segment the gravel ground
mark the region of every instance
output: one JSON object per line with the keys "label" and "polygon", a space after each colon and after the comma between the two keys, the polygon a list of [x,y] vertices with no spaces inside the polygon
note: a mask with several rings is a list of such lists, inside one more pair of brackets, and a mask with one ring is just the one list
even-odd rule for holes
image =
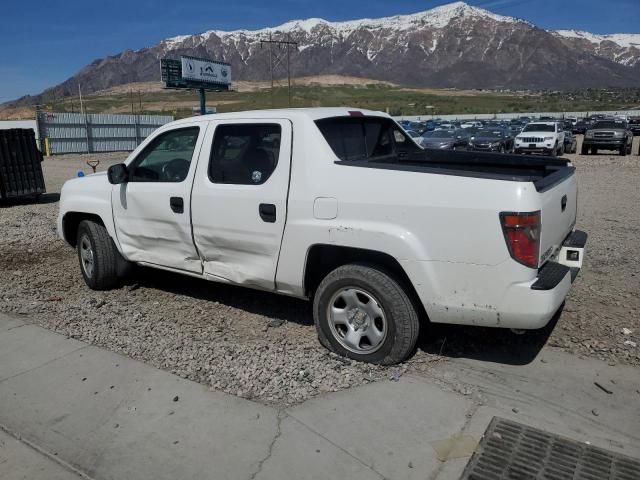
{"label": "gravel ground", "polygon": [[[449,326],[431,326],[423,335],[417,353],[404,365],[387,368],[358,363],[328,353],[317,342],[309,303],[284,297],[155,271],[141,270],[122,288],[108,292],[92,292],[84,286],[74,252],[56,237],[57,194],[47,194],[37,205],[24,202],[0,206],[0,311],[30,316],[47,328],[116,351],[231,394],[273,404],[294,404],[324,392],[334,391],[385,378],[397,378],[407,371],[427,375],[432,364],[446,358],[460,356],[520,364],[529,362],[546,342],[578,355],[597,357],[608,362],[640,365],[640,298],[640,262],[635,245],[640,234],[640,157],[595,156],[570,156],[577,167],[580,187],[578,227],[590,233],[585,265],[556,324],[540,332],[519,337],[502,330]],[[50,158],[43,163],[48,192],[59,192],[63,182],[81,169],[88,173],[87,155],[69,155]],[[101,160],[99,170],[124,159],[127,154],[116,153],[90,156]]]}

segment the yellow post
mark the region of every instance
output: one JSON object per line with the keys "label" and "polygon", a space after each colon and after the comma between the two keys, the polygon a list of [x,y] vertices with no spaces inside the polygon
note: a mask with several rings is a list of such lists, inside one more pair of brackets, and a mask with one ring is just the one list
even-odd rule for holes
{"label": "yellow post", "polygon": [[48,158],[50,155],[50,151],[49,138],[47,137],[46,136],[44,140],[45,146],[45,154]]}

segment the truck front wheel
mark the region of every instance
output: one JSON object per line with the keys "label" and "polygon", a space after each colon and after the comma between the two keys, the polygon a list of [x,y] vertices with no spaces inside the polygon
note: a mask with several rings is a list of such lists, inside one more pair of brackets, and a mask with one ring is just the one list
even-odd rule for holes
{"label": "truck front wheel", "polygon": [[84,280],[88,287],[94,290],[106,290],[115,287],[118,282],[118,262],[120,255],[106,229],[103,225],[89,220],[84,220],[79,224],[77,236],[77,251],[81,270]]}
{"label": "truck front wheel", "polygon": [[412,353],[417,341],[419,329],[419,317],[413,301],[397,280],[392,276],[376,267],[362,264],[348,264],[337,268],[327,275],[319,286],[315,294],[313,307],[315,324],[320,342],[326,347],[336,353],[356,360],[386,365],[396,364],[404,360]]}

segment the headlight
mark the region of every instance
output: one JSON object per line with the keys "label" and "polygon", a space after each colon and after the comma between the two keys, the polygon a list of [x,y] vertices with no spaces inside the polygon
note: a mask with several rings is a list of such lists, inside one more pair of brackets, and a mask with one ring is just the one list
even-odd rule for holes
{"label": "headlight", "polygon": [[550,137],[544,137],[544,141],[549,141],[553,140],[554,137],[548,136]]}
{"label": "headlight", "polygon": [[586,131],[585,136],[585,137],[590,138],[594,137],[593,136],[593,132],[591,131]]}
{"label": "headlight", "polygon": [[498,147],[500,146],[500,142],[493,142],[492,144],[491,142],[491,147]]}
{"label": "headlight", "polygon": [[618,138],[624,137],[623,136],[623,132],[614,132],[614,136]]}

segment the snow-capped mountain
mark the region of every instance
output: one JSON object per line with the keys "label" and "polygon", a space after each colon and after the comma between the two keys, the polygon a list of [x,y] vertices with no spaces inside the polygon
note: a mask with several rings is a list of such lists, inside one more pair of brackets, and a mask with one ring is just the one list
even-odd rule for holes
{"label": "snow-capped mountain", "polygon": [[557,37],[562,39],[568,46],[587,51],[595,55],[606,58],[620,64],[628,66],[640,65],[640,34],[619,34],[599,35],[583,31],[569,30],[559,30],[554,32]]}
{"label": "snow-capped mountain", "polygon": [[342,22],[331,22],[321,19],[294,20],[279,26],[257,30],[211,31],[193,35],[184,35],[166,39],[151,47],[135,51],[127,50],[118,55],[96,60],[65,82],[51,89],[58,95],[72,94],[80,81],[85,91],[94,91],[129,82],[159,80],[159,60],[164,57],[177,58],[184,54],[223,60],[231,63],[234,79],[261,80],[269,77],[268,56],[259,41],[269,37],[292,40],[299,43],[291,54],[293,75],[343,74],[420,86],[474,88],[566,88],[640,85],[640,52],[636,46],[639,35],[617,35],[601,36],[571,31],[549,32],[520,19],[498,15],[462,2],[456,2],[411,15],[401,15],[378,19],[365,19]]}

